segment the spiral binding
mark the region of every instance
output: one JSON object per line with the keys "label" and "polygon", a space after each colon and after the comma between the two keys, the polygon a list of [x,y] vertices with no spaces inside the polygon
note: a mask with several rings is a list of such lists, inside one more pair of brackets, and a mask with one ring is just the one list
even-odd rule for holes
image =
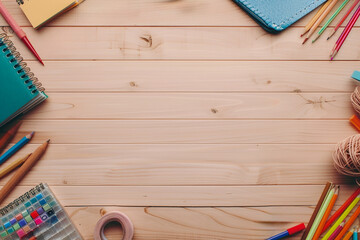
{"label": "spiral binding", "polygon": [[22,0],[16,0],[16,2],[20,5],[24,4],[24,1]]}
{"label": "spiral binding", "polygon": [[23,83],[27,85],[28,89],[34,94],[38,91],[42,92],[46,90],[45,89],[42,85],[40,81],[34,75],[31,71],[31,69],[26,65],[28,64],[22,60],[24,60],[20,53],[17,51],[12,41],[11,41],[6,33],[0,33],[0,47],[6,44],[6,48],[2,50],[4,53],[8,50],[11,52],[6,55],[7,58],[9,58],[11,63],[17,62],[14,66],[15,70],[16,69],[20,67],[21,69],[17,70],[17,72],[20,76],[21,79],[25,79]]}

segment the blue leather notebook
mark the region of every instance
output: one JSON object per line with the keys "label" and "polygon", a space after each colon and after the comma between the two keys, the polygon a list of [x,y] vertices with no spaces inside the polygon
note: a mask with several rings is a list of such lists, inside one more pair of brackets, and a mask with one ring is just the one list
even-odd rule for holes
{"label": "blue leather notebook", "polygon": [[44,101],[47,97],[41,84],[23,61],[21,56],[16,50],[12,42],[11,42],[6,34],[2,33],[0,35],[0,127],[19,115],[24,113]]}
{"label": "blue leather notebook", "polygon": [[262,27],[269,32],[274,33],[280,32],[288,27],[312,11],[327,0],[232,0],[243,9]]}

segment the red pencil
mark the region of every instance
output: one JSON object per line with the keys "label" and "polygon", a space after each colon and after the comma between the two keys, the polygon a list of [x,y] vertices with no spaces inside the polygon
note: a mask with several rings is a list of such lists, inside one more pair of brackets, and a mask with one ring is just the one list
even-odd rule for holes
{"label": "red pencil", "polygon": [[328,40],[333,36],[340,27],[341,25],[346,19],[350,14],[352,11],[360,1],[360,0],[356,0],[347,12],[338,23],[330,34],[328,38],[326,39]]}
{"label": "red pencil", "polygon": [[332,53],[331,56],[331,60],[333,60],[336,55],[345,41],[347,37],[351,31],[353,27],[358,19],[360,15],[360,4],[353,16],[349,22],[349,23],[345,29],[344,29],[343,33],[340,37],[338,41],[335,45],[336,45],[335,49]]}
{"label": "red pencil", "polygon": [[358,188],[345,202],[329,219],[325,224],[323,229],[322,232],[323,234],[332,224],[345,210],[352,202],[360,193],[360,188]]}

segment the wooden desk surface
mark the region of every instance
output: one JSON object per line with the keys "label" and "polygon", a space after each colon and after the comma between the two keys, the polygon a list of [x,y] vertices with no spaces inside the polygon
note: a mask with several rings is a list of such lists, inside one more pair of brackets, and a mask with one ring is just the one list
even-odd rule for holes
{"label": "wooden desk surface", "polygon": [[[300,34],[310,15],[279,35],[267,34],[230,0],[184,0],[180,1],[158,0],[88,0],[38,31],[32,29],[14,0],[2,0],[24,29],[47,66],[42,67],[16,37],[12,39],[34,72],[43,83],[49,96],[48,101],[27,116],[15,141],[30,131],[36,131],[36,137],[16,156],[22,156],[50,137],[52,143],[45,156],[15,190],[7,202],[39,182],[48,183],[66,208],[85,239],[91,239],[95,224],[102,214],[112,210],[121,210],[133,220],[136,230],[135,239],[154,240],[185,239],[263,239],[300,222],[307,222],[326,181],[343,184],[339,203],[348,196],[354,187],[348,185],[351,181],[338,175],[333,168],[331,156],[335,143],[356,132],[346,120],[354,113],[348,98],[354,87],[349,77],[354,70],[359,70],[360,45],[360,27],[354,29],[334,62],[328,62],[329,52],[337,38],[326,41],[324,36],[314,44],[301,45]],[[119,239],[119,231],[114,228],[109,230],[112,239]],[[0,18],[2,29],[12,35],[5,22]]]}

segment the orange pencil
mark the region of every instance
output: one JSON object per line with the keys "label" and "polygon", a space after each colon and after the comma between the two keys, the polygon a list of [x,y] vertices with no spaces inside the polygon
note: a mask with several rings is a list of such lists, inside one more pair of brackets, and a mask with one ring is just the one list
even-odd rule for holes
{"label": "orange pencil", "polygon": [[317,240],[320,236],[322,232],[324,226],[330,214],[337,199],[339,191],[340,186],[337,186],[337,190],[336,188],[335,193],[330,202],[328,207],[325,212],[323,217],[318,227],[317,231],[316,231],[312,240]]}
{"label": "orange pencil", "polygon": [[344,240],[348,240],[352,237],[354,230],[352,230],[348,232],[343,239]]}
{"label": "orange pencil", "polygon": [[9,130],[0,138],[0,153],[1,153],[11,140],[15,135],[17,132],[19,128],[22,123],[23,122],[19,122],[16,124]]}
{"label": "orange pencil", "polygon": [[335,239],[335,240],[339,240],[344,236],[347,231],[352,225],[355,221],[358,216],[359,216],[360,212],[360,205],[353,214],[345,225],[344,227]]}
{"label": "orange pencil", "polygon": [[323,13],[329,5],[331,2],[331,0],[330,0],[326,2],[319,10],[306,26],[305,25],[305,30],[303,34],[301,34],[301,38],[302,37],[311,29],[314,24]]}

